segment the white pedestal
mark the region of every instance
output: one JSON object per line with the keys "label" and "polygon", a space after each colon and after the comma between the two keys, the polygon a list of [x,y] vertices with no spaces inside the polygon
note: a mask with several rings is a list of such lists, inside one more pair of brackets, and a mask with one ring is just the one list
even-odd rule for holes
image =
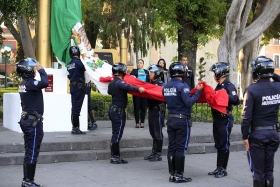
{"label": "white pedestal", "polygon": [[[71,117],[71,94],[66,94],[44,93],[44,119],[43,123],[45,132],[68,131],[70,132],[72,128]],[[3,126],[11,130],[18,132],[22,132],[19,124],[18,123],[20,119],[21,112],[20,99],[19,93],[5,93],[3,96]],[[87,100],[87,95],[86,95],[83,103],[80,115],[80,129],[83,131],[87,131],[87,113],[88,109]]]}

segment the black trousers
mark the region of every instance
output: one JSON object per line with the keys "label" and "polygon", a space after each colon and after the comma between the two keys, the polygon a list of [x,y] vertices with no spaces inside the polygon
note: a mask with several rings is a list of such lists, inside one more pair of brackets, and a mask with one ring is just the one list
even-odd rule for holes
{"label": "black trousers", "polygon": [[124,129],[126,122],[126,115],[125,111],[121,112],[117,111],[112,111],[114,110],[109,109],[109,115],[112,125],[112,134],[111,143],[116,143],[120,141],[122,137]]}
{"label": "black trousers", "polygon": [[250,147],[247,153],[249,163],[250,167],[254,180],[262,181],[265,180],[269,180],[274,179],[273,173],[274,163],[274,156],[279,146],[279,136],[276,130],[259,130],[255,131],[252,131],[252,132],[249,137],[249,147]]}
{"label": "black trousers", "polygon": [[182,119],[178,118],[173,117],[169,118],[168,119],[166,125],[167,125],[168,141],[169,141],[168,150],[168,156],[184,156],[186,155],[189,141],[191,129],[189,125],[188,119]]}
{"label": "black trousers", "polygon": [[80,115],[81,110],[85,95],[85,89],[84,87],[80,89],[76,86],[70,86],[71,99],[72,105],[72,115]]}
{"label": "black trousers", "polygon": [[163,140],[163,135],[162,130],[164,123],[164,113],[159,110],[150,110],[149,108],[148,116],[149,130],[150,134],[153,139],[162,140]]}
{"label": "black trousers", "polygon": [[224,151],[228,152],[229,151],[230,143],[230,136],[233,125],[233,117],[231,116],[227,118],[215,117],[213,119],[213,133],[215,144],[215,148],[220,151]]}
{"label": "black trousers", "polygon": [[[145,121],[145,117],[147,109],[147,100],[146,98],[136,97],[138,96],[133,96],[134,112],[135,120],[136,124],[139,124],[139,122],[144,123]],[[139,118],[140,116],[140,120]]]}
{"label": "black trousers", "polygon": [[25,120],[21,119],[19,123],[21,128],[24,135],[25,155],[24,159],[25,163],[27,163],[36,164],[39,153],[42,140],[44,135],[43,128],[43,122],[39,122],[36,128],[32,126],[34,120],[33,119],[29,119]]}

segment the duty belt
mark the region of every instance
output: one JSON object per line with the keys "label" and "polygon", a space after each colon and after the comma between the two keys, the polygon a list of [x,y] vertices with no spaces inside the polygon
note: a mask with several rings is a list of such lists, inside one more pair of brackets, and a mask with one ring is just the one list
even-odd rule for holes
{"label": "duty belt", "polygon": [[112,105],[110,106],[110,110],[111,110],[115,112],[121,112],[126,108],[115,106],[117,105]]}
{"label": "duty belt", "polygon": [[68,85],[71,86],[76,86],[80,89],[85,86],[87,85],[83,82],[72,82]]}
{"label": "duty belt", "polygon": [[181,114],[168,114],[168,117],[172,117],[184,119],[190,119],[190,116]]}
{"label": "duty belt", "polygon": [[212,113],[212,116],[215,117],[220,118],[218,117],[223,118],[227,118],[233,113],[230,111],[228,112],[226,113],[228,114],[218,113]]}
{"label": "duty belt", "polygon": [[258,126],[252,127],[252,130],[277,130],[276,123],[275,125],[269,126]]}

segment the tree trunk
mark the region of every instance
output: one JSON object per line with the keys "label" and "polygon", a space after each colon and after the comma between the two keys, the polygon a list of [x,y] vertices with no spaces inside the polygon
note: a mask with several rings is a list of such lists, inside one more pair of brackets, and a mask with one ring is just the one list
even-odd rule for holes
{"label": "tree trunk", "polygon": [[[241,75],[240,80],[240,98],[243,98],[243,94],[246,88],[252,83],[251,70],[250,64],[255,57],[258,56],[260,49],[260,45],[262,37],[262,35],[247,44],[243,47],[243,51],[242,49],[239,54]],[[258,0],[257,4],[253,17],[252,22],[256,20],[264,11],[267,7],[270,4],[271,0]]]}
{"label": "tree trunk", "polygon": [[28,25],[27,20],[25,16],[21,17],[23,18],[18,18],[18,24],[20,32],[22,44],[24,51],[26,57],[28,57],[36,59],[35,52],[35,51],[32,45],[32,40],[30,32]]}
{"label": "tree trunk", "polygon": [[252,82],[251,63],[254,58],[259,54],[260,43],[261,41],[261,37],[260,37],[256,39],[247,44],[240,52],[240,58],[239,56],[240,64],[241,75],[240,80],[240,91],[239,93],[241,98],[243,98],[243,94],[245,90]]}
{"label": "tree trunk", "polygon": [[177,15],[177,21],[182,27],[178,29],[178,59],[179,61],[182,56],[186,56],[188,59],[188,65],[190,65],[192,67],[194,76],[196,75],[196,58],[197,46],[198,40],[193,38],[192,35],[193,34],[195,30],[195,26],[191,22],[186,20],[182,17],[179,16],[181,15]]}

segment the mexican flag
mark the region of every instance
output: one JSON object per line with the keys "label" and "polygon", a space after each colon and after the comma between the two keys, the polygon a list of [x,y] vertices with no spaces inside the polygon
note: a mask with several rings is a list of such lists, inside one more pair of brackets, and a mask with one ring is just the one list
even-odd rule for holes
{"label": "mexican flag", "polygon": [[107,95],[108,83],[104,83],[99,81],[100,76],[112,76],[112,66],[93,56],[94,52],[86,35],[86,33],[81,23],[82,19],[81,0],[52,0],[51,11],[51,39],[52,49],[56,56],[60,64],[67,66],[71,59],[69,55],[69,48],[74,45],[79,47],[81,55],[81,59],[86,69],[86,82],[92,81],[96,85],[101,94]]}

